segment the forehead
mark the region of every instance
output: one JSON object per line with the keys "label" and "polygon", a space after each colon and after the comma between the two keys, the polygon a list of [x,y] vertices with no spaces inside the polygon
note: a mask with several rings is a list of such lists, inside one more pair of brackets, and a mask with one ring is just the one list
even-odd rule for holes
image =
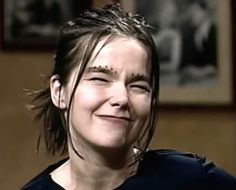
{"label": "forehead", "polygon": [[96,47],[93,53],[91,61],[89,65],[89,67],[99,66],[114,69],[119,72],[119,71],[126,70],[132,70],[138,72],[147,73],[150,69],[150,62],[149,53],[146,47],[140,42],[132,38],[119,37],[116,38],[108,39],[104,39],[99,42]]}

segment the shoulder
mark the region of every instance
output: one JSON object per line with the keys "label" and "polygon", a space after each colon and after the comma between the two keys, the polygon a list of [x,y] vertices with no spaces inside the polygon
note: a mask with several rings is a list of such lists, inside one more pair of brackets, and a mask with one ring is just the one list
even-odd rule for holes
{"label": "shoulder", "polygon": [[200,157],[200,156],[190,153],[179,152],[174,150],[170,150],[164,149],[166,150],[150,150],[144,154],[144,156],[140,166],[144,173],[145,172],[151,172],[158,173],[158,175],[171,175],[169,174],[180,176],[192,176],[204,176],[205,174],[203,167],[205,159]]}
{"label": "shoulder", "polygon": [[219,168],[212,162],[208,161],[206,158],[196,155],[197,154],[179,152],[174,150],[149,150],[144,156],[142,163],[140,167],[140,172],[146,175],[150,175],[155,176],[158,178],[164,179],[168,181],[168,183],[172,183],[178,185],[182,185],[191,187],[194,186],[199,188],[218,189],[226,189],[230,190],[236,189],[236,178]]}
{"label": "shoulder", "polygon": [[181,166],[181,167],[185,166],[188,167],[192,167],[201,168],[203,162],[206,162],[206,158],[204,157],[199,156],[199,155],[187,152],[180,152],[175,150],[167,149],[161,149],[159,150],[149,150],[144,156],[144,160],[149,160],[149,162],[152,161],[158,165],[161,163],[162,163],[164,167],[166,163],[169,166],[173,166],[177,167]]}
{"label": "shoulder", "polygon": [[53,181],[50,175],[50,173],[64,163],[67,159],[64,159],[56,163],[49,166],[39,174],[28,182],[28,183],[23,186],[20,190],[43,190],[47,189],[58,190],[64,190],[60,186]]}

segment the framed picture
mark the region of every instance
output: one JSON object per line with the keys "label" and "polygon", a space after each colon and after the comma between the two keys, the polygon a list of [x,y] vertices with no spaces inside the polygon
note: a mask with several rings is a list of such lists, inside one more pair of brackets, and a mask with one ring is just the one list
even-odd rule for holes
{"label": "framed picture", "polygon": [[2,26],[1,39],[2,49],[7,50],[19,49],[34,50],[44,50],[51,49],[55,45],[59,30],[59,29],[63,23],[78,15],[82,11],[91,7],[91,0],[86,1],[68,0],[67,1],[61,0],[1,0],[1,8],[2,16],[1,20]]}
{"label": "framed picture", "polygon": [[140,14],[145,17],[149,24],[153,26],[153,31],[152,35],[156,45],[160,63],[160,103],[167,104],[173,105],[177,104],[186,105],[232,105],[233,101],[233,76],[232,51],[232,43],[231,0],[147,0],[134,0],[126,1],[124,0],[120,2],[125,10],[134,12]]}

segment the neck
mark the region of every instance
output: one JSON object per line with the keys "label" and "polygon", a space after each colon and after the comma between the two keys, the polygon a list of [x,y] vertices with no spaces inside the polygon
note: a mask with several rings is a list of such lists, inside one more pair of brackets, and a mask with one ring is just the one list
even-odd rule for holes
{"label": "neck", "polygon": [[[83,158],[79,157],[69,146],[69,152],[70,158],[61,168],[61,173],[64,181],[60,184],[67,189],[72,189],[81,190],[79,189],[88,190],[94,190],[98,188],[106,190],[107,189],[113,189],[117,187],[129,177],[135,174],[135,170],[137,169],[137,164],[129,166],[132,156],[134,156],[133,150],[107,150],[103,149],[99,151],[81,151],[81,155]],[[69,176],[66,178],[65,180],[65,176]]]}

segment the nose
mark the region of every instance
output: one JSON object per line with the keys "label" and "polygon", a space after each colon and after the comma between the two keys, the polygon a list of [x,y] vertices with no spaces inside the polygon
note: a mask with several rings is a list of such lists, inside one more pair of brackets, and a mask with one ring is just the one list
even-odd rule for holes
{"label": "nose", "polygon": [[112,93],[111,91],[111,96],[109,101],[111,106],[119,107],[121,109],[128,109],[129,107],[129,95],[126,87],[125,84],[117,84],[111,89]]}

